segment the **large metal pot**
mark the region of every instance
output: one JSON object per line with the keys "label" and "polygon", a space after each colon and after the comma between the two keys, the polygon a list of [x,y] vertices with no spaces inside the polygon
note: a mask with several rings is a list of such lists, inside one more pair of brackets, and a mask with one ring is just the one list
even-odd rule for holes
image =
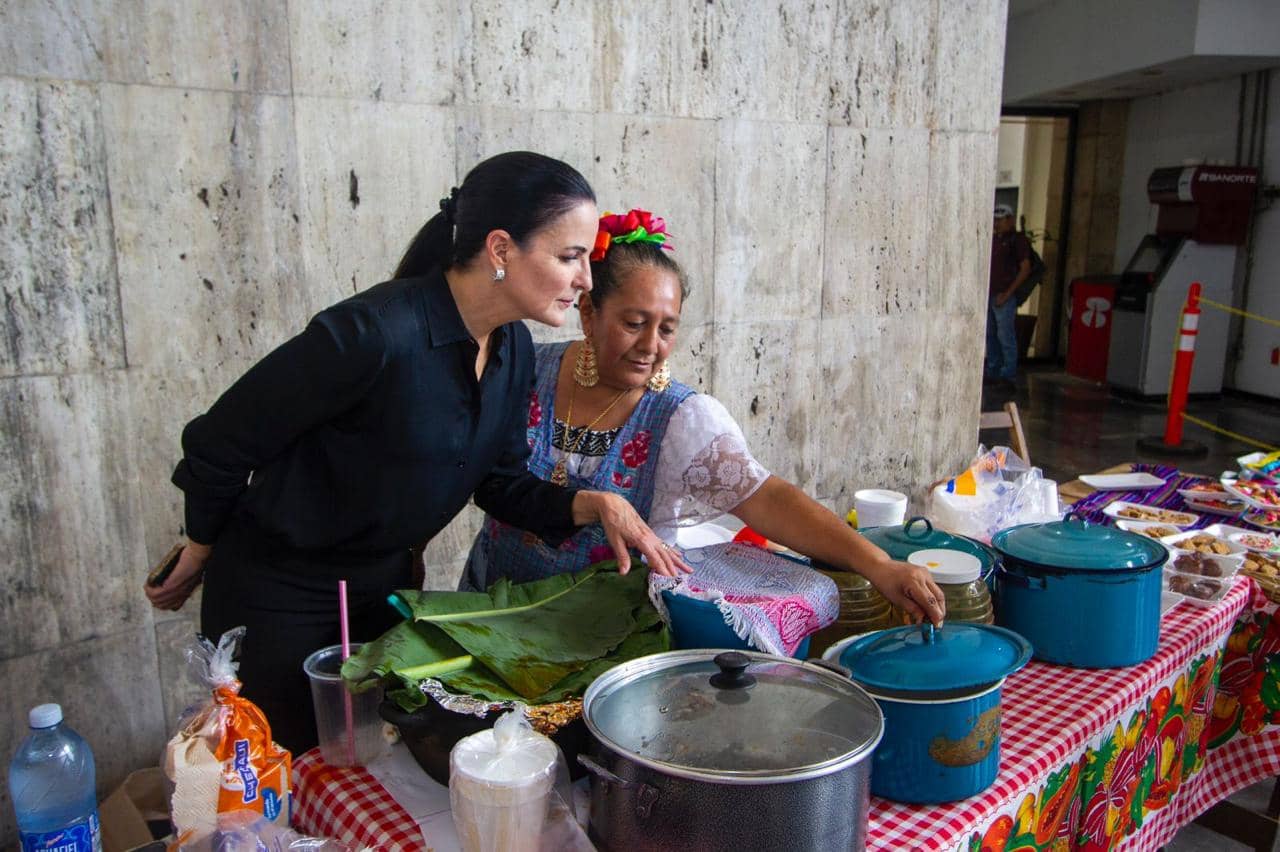
{"label": "large metal pot", "polygon": [[996,533],[991,542],[1002,557],[997,576],[997,622],[1025,636],[1033,644],[1035,658],[1048,662],[1090,668],[1122,667],[1141,663],[1155,654],[1158,645],[1161,613],[1162,566],[1170,555],[1163,545],[1149,538],[1111,527],[1089,524],[1071,512],[1061,521],[1016,526]]}
{"label": "large metal pot", "polygon": [[696,650],[657,654],[624,663],[596,679],[584,697],[584,718],[593,738],[591,756],[578,759],[591,773],[591,837],[605,850],[862,850],[865,845],[871,756],[884,730],[879,707],[863,690],[844,677],[818,665],[752,652]]}
{"label": "large metal pot", "polygon": [[881,706],[885,720],[885,735],[872,761],[871,793],[905,803],[942,803],[968,798],[988,788],[998,776],[1002,685],[1006,676],[1023,667],[1031,657],[1031,644],[1011,631],[984,624],[950,623],[938,629],[927,623],[852,637],[828,650],[829,659],[838,660]]}

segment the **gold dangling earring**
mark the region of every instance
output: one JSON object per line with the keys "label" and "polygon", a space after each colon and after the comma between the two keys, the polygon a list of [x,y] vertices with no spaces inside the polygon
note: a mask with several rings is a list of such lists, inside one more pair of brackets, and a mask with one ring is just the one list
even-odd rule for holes
{"label": "gold dangling earring", "polygon": [[651,377],[647,383],[648,388],[659,393],[665,391],[671,383],[671,376],[667,360],[664,361],[659,368]]}
{"label": "gold dangling earring", "polygon": [[590,388],[598,384],[599,376],[596,358],[590,338],[584,338],[575,357],[574,374],[574,380],[580,386]]}

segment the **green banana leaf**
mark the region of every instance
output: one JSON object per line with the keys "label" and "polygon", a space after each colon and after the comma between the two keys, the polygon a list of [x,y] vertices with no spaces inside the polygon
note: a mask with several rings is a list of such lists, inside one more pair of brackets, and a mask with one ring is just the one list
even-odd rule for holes
{"label": "green banana leaf", "polygon": [[613,652],[638,626],[634,611],[641,605],[648,606],[646,572],[637,571],[622,575],[613,570],[590,569],[578,574],[560,574],[529,584],[518,585],[500,581],[484,595],[490,599],[489,607],[480,609],[476,593],[464,593],[467,600],[448,600],[459,593],[423,593],[406,602],[412,608],[415,621],[436,625],[522,697],[532,699],[542,695],[568,675]]}
{"label": "green banana leaf", "polygon": [[485,593],[408,591],[397,593],[416,618],[396,626],[377,640],[367,644],[344,664],[342,674],[355,692],[389,678],[387,697],[409,712],[426,703],[418,685],[425,676],[438,679],[452,692],[494,700],[555,701],[581,694],[597,675],[626,660],[668,649],[668,635],[647,597],[647,578],[642,570],[619,576],[612,563],[601,563],[579,574],[564,574],[521,585],[502,580]]}

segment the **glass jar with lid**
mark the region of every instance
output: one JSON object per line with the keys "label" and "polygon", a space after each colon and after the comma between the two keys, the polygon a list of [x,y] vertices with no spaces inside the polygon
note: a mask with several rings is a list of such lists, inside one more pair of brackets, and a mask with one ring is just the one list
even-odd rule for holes
{"label": "glass jar with lid", "polygon": [[992,624],[994,620],[992,600],[989,588],[981,576],[982,564],[976,556],[962,551],[941,548],[919,550],[909,555],[907,561],[926,568],[944,593],[947,621]]}

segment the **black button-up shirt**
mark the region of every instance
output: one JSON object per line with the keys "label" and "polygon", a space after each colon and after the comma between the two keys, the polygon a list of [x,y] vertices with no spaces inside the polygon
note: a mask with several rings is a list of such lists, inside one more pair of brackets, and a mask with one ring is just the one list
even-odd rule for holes
{"label": "black button-up shirt", "polygon": [[492,332],[489,358],[479,382],[474,375],[478,345],[470,337],[442,274],[379,284],[318,314],[303,332],[262,359],[183,431],[183,455],[172,481],[185,492],[187,533],[194,541],[212,544],[233,513],[242,513],[265,533],[296,549],[380,554],[420,544],[438,533],[474,496],[478,507],[503,521],[539,534],[553,544],[573,532],[571,504],[575,491],[544,482],[528,472],[526,424],[534,361],[530,334],[521,322],[511,323]]}

